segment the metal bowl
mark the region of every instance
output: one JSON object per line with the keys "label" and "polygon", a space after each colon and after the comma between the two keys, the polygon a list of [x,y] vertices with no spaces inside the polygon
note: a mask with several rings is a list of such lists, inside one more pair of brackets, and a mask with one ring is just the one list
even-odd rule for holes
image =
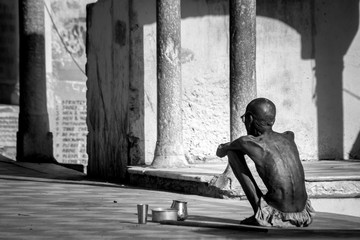
{"label": "metal bowl", "polygon": [[170,221],[177,221],[177,210],[172,208],[156,208],[152,209],[152,220],[153,222]]}

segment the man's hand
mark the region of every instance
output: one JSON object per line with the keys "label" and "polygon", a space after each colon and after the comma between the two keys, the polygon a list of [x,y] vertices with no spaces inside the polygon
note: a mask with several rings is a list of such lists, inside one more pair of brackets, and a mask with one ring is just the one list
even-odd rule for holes
{"label": "man's hand", "polygon": [[226,156],[227,154],[228,149],[226,148],[231,144],[229,143],[223,143],[225,144],[220,144],[217,149],[216,154],[217,156],[221,158]]}

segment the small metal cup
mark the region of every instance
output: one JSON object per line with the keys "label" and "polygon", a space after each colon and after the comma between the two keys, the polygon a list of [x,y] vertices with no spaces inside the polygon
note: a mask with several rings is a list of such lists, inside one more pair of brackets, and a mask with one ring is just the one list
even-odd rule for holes
{"label": "small metal cup", "polygon": [[138,219],[138,223],[141,224],[146,224],[147,222],[148,208],[148,204],[137,204]]}
{"label": "small metal cup", "polygon": [[178,214],[177,220],[179,221],[183,221],[188,218],[187,206],[187,202],[178,200],[173,200],[173,202],[171,206],[171,208],[178,210],[177,216]]}

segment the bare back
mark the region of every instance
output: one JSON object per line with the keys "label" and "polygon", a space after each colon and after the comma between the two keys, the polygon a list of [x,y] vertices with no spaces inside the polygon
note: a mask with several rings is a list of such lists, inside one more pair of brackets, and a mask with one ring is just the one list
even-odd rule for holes
{"label": "bare back", "polygon": [[271,131],[257,137],[251,136],[247,136],[241,137],[239,142],[243,153],[248,155],[254,162],[260,177],[261,177],[268,190],[267,194],[264,197],[268,204],[283,212],[298,212],[303,210],[306,204],[307,196],[304,179],[304,172],[303,167],[299,158],[299,154],[294,139],[294,134],[291,132],[279,133]]}

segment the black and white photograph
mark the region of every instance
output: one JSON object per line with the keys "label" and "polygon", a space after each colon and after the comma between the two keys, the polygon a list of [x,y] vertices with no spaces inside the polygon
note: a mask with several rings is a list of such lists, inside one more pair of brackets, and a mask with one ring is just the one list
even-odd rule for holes
{"label": "black and white photograph", "polygon": [[360,239],[360,0],[0,0],[0,240],[27,239],[306,239]]}

